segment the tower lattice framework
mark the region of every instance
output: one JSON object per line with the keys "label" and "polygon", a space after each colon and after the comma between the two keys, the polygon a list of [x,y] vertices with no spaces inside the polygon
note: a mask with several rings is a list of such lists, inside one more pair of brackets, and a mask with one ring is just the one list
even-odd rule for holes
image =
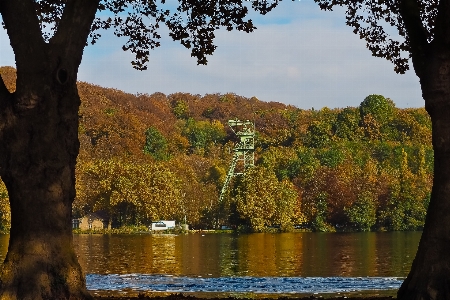
{"label": "tower lattice framework", "polygon": [[[222,188],[221,193],[219,198],[219,202],[222,202],[224,196],[228,186],[232,178],[237,175],[243,174],[247,168],[254,165],[254,154],[255,128],[254,123],[248,120],[242,121],[237,119],[233,120],[229,120],[228,124],[233,132],[235,133],[239,140],[235,145],[233,149],[234,154],[233,155],[232,162],[228,171],[226,179]],[[240,166],[240,172],[235,172],[237,166],[241,165]]]}

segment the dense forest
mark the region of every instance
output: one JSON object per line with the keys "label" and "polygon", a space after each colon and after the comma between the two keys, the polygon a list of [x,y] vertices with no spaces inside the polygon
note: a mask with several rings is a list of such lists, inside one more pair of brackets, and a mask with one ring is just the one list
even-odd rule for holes
{"label": "dense forest", "polygon": [[[208,94],[203,96],[180,93],[165,95],[161,93],[132,95],[121,91],[80,82],[78,86],[81,102],[79,117],[80,152],[77,165],[77,195],[73,207],[73,217],[80,217],[90,212],[103,211],[109,218],[109,227],[145,225],[160,219],[174,219],[180,222],[186,221],[192,228],[205,229],[225,225],[242,230],[263,231],[268,228],[286,231],[300,227],[316,231],[355,230],[417,230],[423,226],[431,190],[433,171],[433,152],[431,142],[431,122],[424,108],[398,109],[391,99],[378,95],[369,95],[356,107],[330,109],[326,108],[305,110],[275,102],[263,102],[254,97],[247,98],[234,94]],[[255,143],[255,166],[247,169],[243,175],[234,177],[223,200],[219,202],[219,195],[232,159],[236,137],[226,122],[235,118],[254,121],[257,133]],[[0,230],[8,231],[10,218],[8,196],[4,184],[0,180]],[[15,69],[2,66],[0,73],[10,89],[14,89]]]}

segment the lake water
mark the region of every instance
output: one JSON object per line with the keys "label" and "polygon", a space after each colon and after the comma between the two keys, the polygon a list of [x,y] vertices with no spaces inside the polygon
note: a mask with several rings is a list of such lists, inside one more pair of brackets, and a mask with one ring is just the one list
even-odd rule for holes
{"label": "lake water", "polygon": [[[334,233],[226,234],[200,233],[181,235],[146,234],[138,235],[74,235],[74,244],[81,266],[86,274],[88,289],[97,295],[123,294],[180,292],[200,296],[249,296],[253,297],[310,295],[316,293],[351,294],[351,293],[395,295],[395,291],[409,272],[421,236],[421,232],[384,232],[382,233]],[[8,236],[1,236],[0,241],[0,258],[5,256]]]}

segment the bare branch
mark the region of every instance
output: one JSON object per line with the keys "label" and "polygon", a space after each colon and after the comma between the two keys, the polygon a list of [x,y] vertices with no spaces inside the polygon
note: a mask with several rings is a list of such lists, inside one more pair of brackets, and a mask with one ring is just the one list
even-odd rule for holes
{"label": "bare branch", "polygon": [[8,105],[8,100],[10,96],[10,93],[7,88],[2,77],[0,75],[0,178],[2,175],[2,171],[3,173],[6,158],[5,151],[4,153],[5,148],[5,144],[3,140],[3,133],[5,125],[6,120],[5,119],[6,112]]}
{"label": "bare branch", "polygon": [[81,61],[83,50],[86,44],[96,12],[98,8],[100,0],[78,1],[80,0],[68,0],[65,7],[60,23],[56,32],[50,41],[50,46],[64,46],[58,49],[63,49],[64,53],[58,53],[66,59],[75,59],[73,67],[77,68]]}
{"label": "bare branch", "polygon": [[0,111],[4,106],[5,101],[6,103],[7,95],[8,97],[10,93],[7,88],[2,77],[0,75]]}
{"label": "bare branch", "polygon": [[[14,50],[16,57],[28,57],[33,56],[37,58],[33,61],[37,64],[41,64],[41,58],[36,56],[36,49],[42,49],[45,45],[40,28],[39,22],[34,5],[34,1],[30,0],[16,1],[18,0],[2,0],[0,3],[0,10],[10,41],[11,45]],[[16,59],[16,63],[20,65],[20,60]],[[16,65],[17,69],[19,69],[23,66]],[[25,66],[29,68],[34,66]]]}
{"label": "bare branch", "polygon": [[440,41],[447,49],[450,45],[450,5],[449,1],[440,1],[439,3],[439,7],[435,25],[435,40]]}
{"label": "bare branch", "polygon": [[3,145],[3,135],[0,129],[0,177],[2,177],[5,171],[6,161],[6,153],[5,148]]}
{"label": "bare branch", "polygon": [[419,77],[422,72],[422,67],[425,62],[424,58],[425,58],[428,46],[427,35],[427,31],[423,25],[420,13],[420,9],[417,0],[402,0],[400,6],[400,11],[407,34],[409,38],[410,46],[410,51],[412,58],[413,63],[416,73]]}

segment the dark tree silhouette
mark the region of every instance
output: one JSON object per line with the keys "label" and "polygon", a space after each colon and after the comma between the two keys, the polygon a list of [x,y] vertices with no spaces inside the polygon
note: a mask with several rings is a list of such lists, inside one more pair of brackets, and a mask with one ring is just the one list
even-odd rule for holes
{"label": "dark tree silhouette", "polygon": [[[151,49],[159,46],[158,27],[163,23],[169,28],[170,36],[188,48],[200,64],[207,63],[206,57],[214,52],[214,31],[221,27],[249,32],[255,29],[251,20],[247,19],[248,9],[247,5],[264,14],[276,6],[277,1],[258,0],[249,2],[242,0],[213,1],[197,0],[178,0],[176,9],[168,10],[163,5],[165,1],[125,0],[1,0],[0,11],[15,57],[17,74],[16,89],[12,92],[7,89],[4,81],[0,79],[0,175],[8,190],[11,209],[11,230],[9,248],[1,273],[0,299],[86,299],[91,298],[85,287],[85,280],[72,246],[71,217],[72,205],[75,195],[75,181],[74,170],[79,149],[78,132],[78,113],[80,102],[76,84],[78,71],[84,48],[89,41],[94,42],[100,37],[99,30],[113,28],[116,35],[129,38],[122,49],[135,53],[135,59],[132,63],[135,68],[144,70]],[[109,11],[100,18],[95,15],[104,11]]]}
{"label": "dark tree silhouette", "polygon": [[[398,299],[450,299],[450,149],[450,0],[395,0],[380,1],[360,0],[356,1],[344,0],[315,0],[322,9],[330,10],[335,6],[346,6],[346,23],[353,28],[355,33],[367,42],[367,46],[374,56],[385,58],[394,63],[396,73],[403,73],[409,69],[409,59],[411,59],[413,68],[420,81],[425,107],[431,118],[432,124],[432,140],[434,152],[434,178],[431,199],[421,240],[410,273],[398,292]],[[393,31],[399,34],[388,34]]]}

